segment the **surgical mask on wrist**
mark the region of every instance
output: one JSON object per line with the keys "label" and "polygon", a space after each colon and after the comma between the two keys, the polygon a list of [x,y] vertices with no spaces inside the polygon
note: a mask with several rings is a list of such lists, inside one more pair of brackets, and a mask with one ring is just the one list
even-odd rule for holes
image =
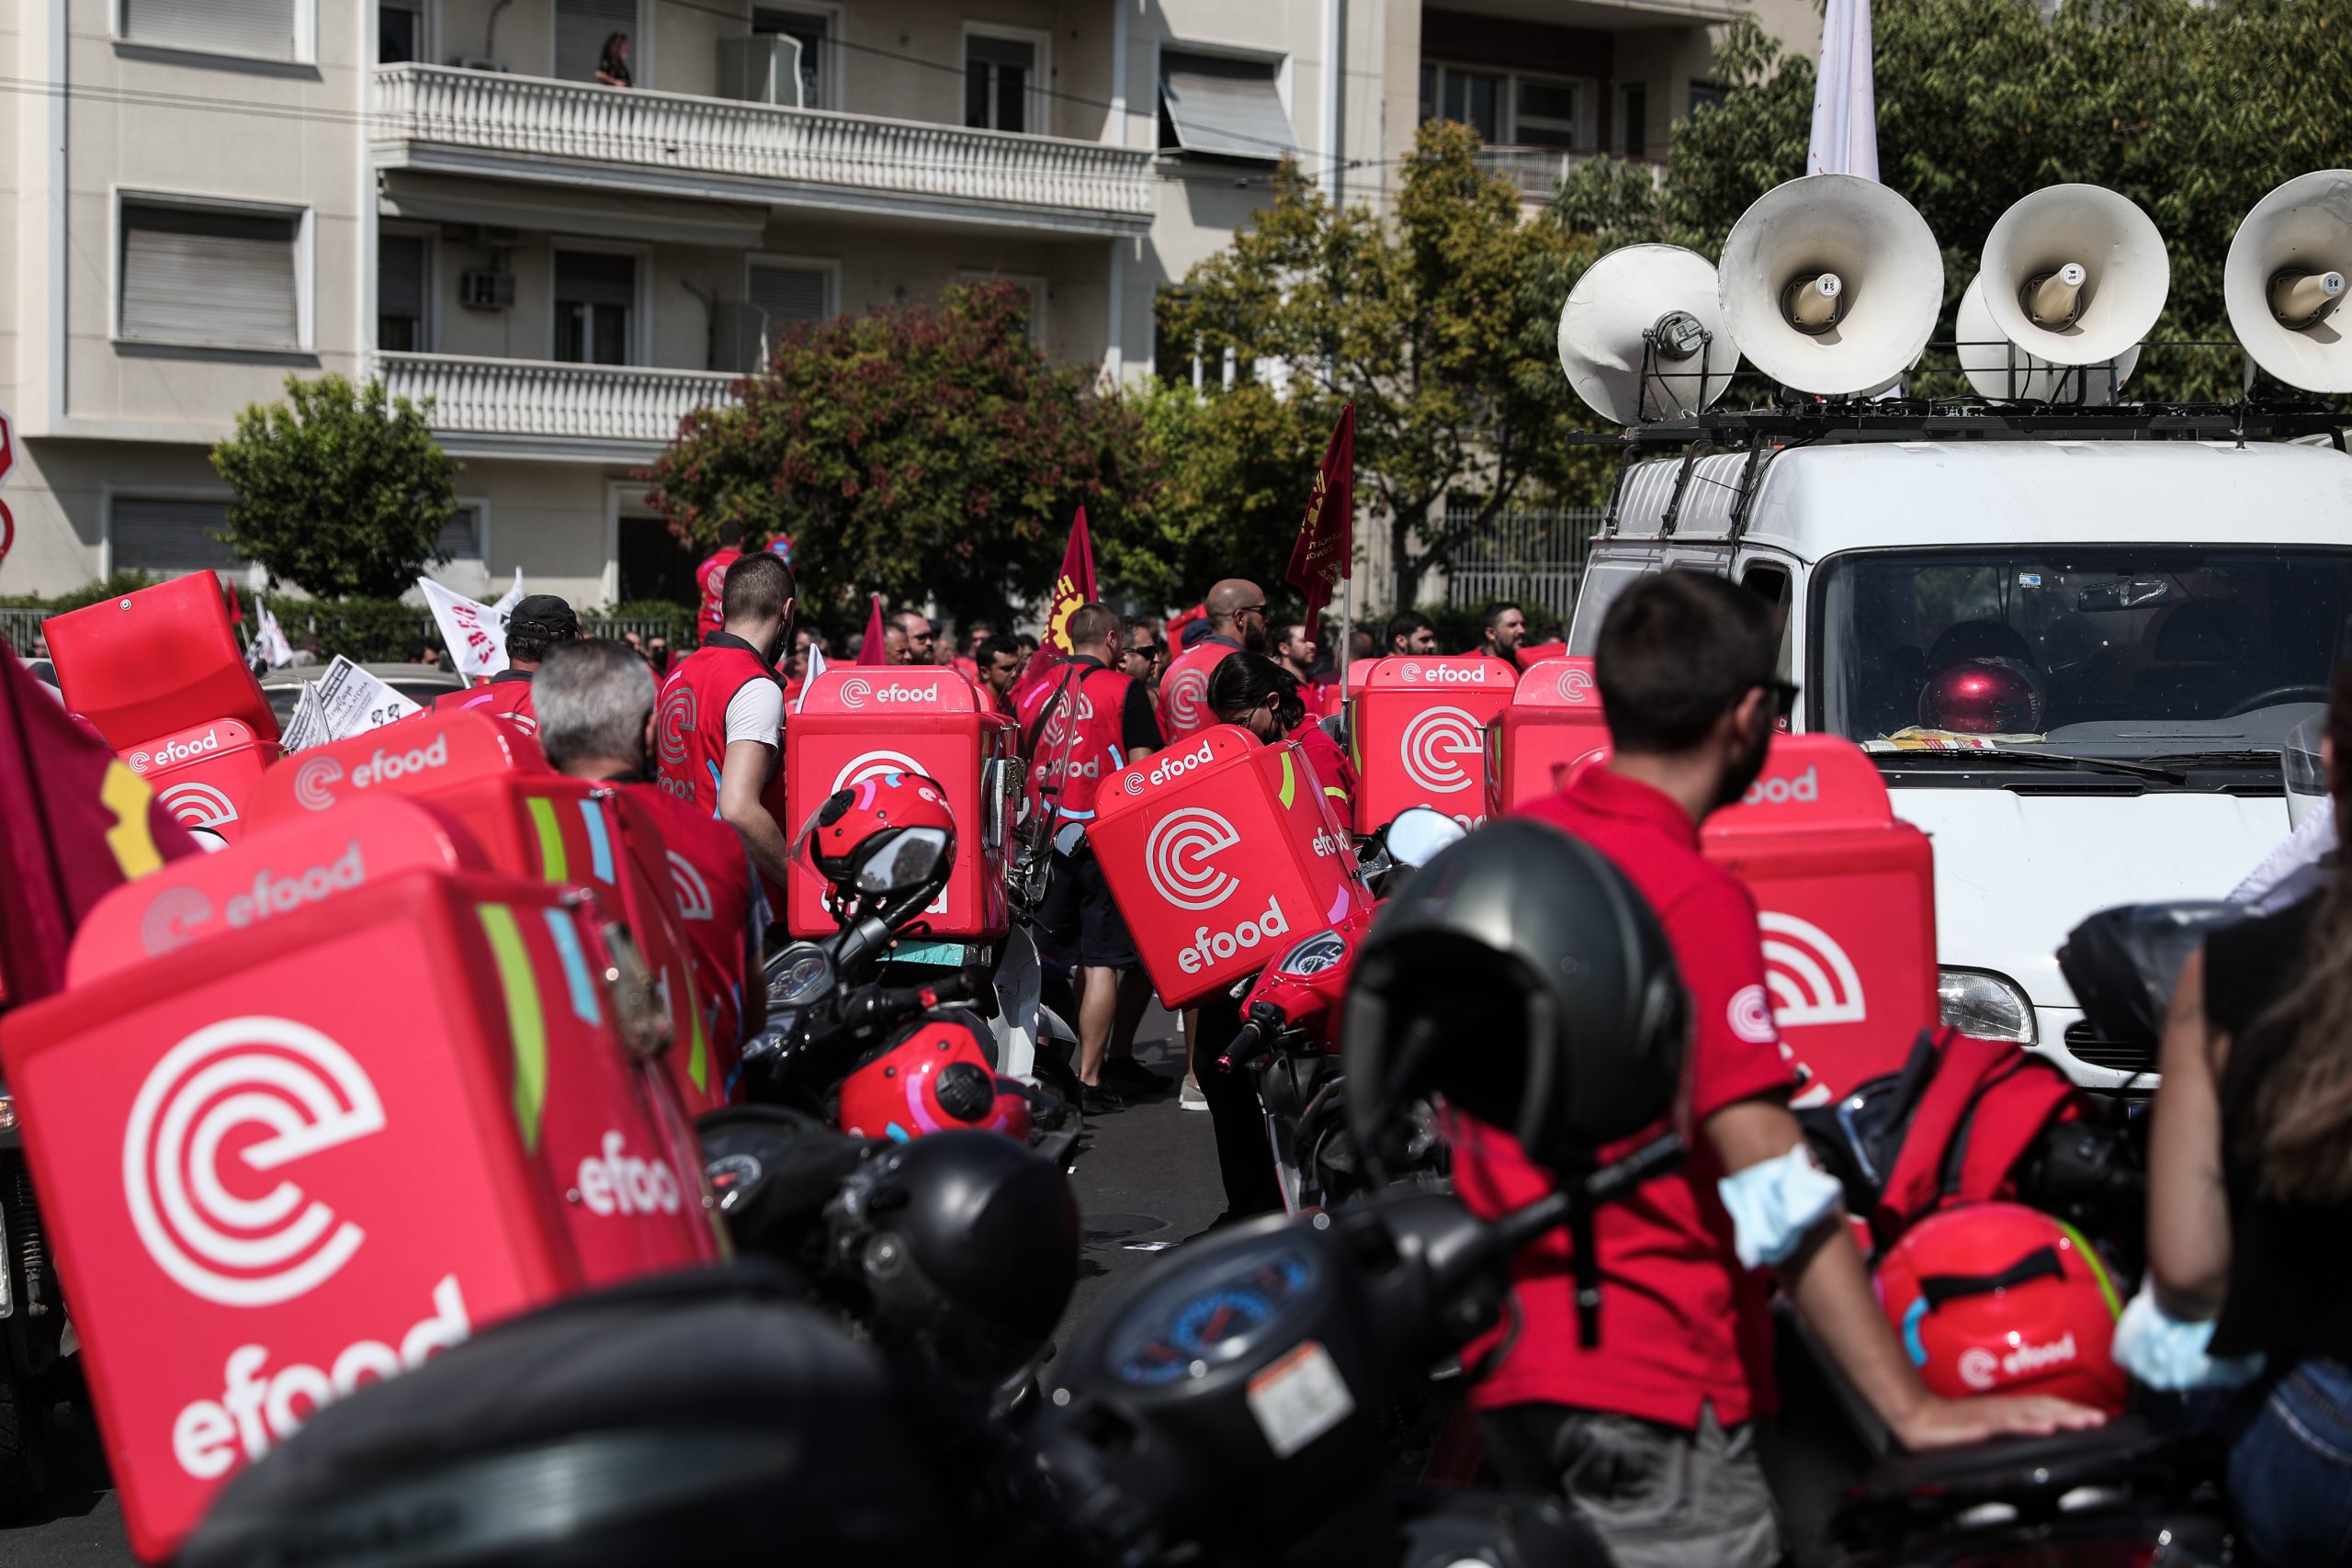
{"label": "surgical mask on wrist", "polygon": [[2207,1352],[2216,1325],[2214,1321],[2189,1322],[2173,1318],[2163,1310],[2145,1285],[2120,1315],[2112,1344],[2112,1358],[2136,1379],[2153,1389],[2169,1392],[2235,1387],[2259,1376],[2265,1361],[2261,1355],[2216,1359]]}
{"label": "surgical mask on wrist", "polygon": [[1736,1253],[1744,1268],[1777,1265],[1792,1256],[1815,1227],[1837,1212],[1842,1193],[1838,1183],[1816,1168],[1802,1143],[1784,1155],[1752,1165],[1718,1180],[1718,1193],[1734,1224]]}

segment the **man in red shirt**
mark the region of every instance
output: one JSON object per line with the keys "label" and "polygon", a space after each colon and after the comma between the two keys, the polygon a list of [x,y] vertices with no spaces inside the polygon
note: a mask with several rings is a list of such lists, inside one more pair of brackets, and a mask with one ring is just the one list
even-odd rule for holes
{"label": "man in red shirt", "polygon": [[[1523,811],[1587,841],[1624,873],[1657,911],[1692,999],[1684,1168],[1597,1213],[1594,1227],[1602,1286],[1598,1343],[1583,1342],[1565,1235],[1522,1251],[1514,1271],[1519,1325],[1474,1393],[1491,1455],[1510,1484],[1564,1491],[1628,1568],[1770,1564],[1780,1555],[1772,1503],[1755,1449],[1752,1421],[1773,1411],[1770,1324],[1759,1262],[1777,1265],[1780,1280],[1838,1369],[1907,1450],[2096,1424],[2097,1414],[2051,1399],[1941,1400],[1928,1393],[1881,1312],[1829,1182],[1811,1168],[1787,1100],[1803,1073],[1776,1034],[1752,896],[1700,852],[1699,824],[1752,784],[1794,687],[1776,675],[1779,630],[1771,606],[1719,577],[1664,571],[1628,590],[1609,610],[1595,655],[1612,748],[1611,758]],[[1550,1179],[1494,1129],[1468,1123],[1454,1146],[1456,1189],[1476,1213],[1493,1215],[1550,1190]]]}
{"label": "man in red shirt", "polygon": [[732,1072],[742,1043],[762,1027],[765,1015],[763,943],[769,915],[742,840],[729,828],[654,784],[655,682],[645,663],[616,642],[580,641],[552,651],[536,684],[542,745],[552,766],[571,776],[613,784],[650,818],[660,834],[680,931],[684,933],[703,1027],[723,1072]]}
{"label": "man in red shirt", "polygon": [[723,589],[724,626],[675,666],[660,692],[655,754],[659,784],[665,792],[737,829],[776,899],[788,883],[790,833],[775,818],[783,791],[773,788],[782,753],[783,691],[773,666],[777,650],[789,640],[797,591],[792,570],[771,553],[746,554],[729,569]]}
{"label": "man in red shirt", "polygon": [[699,565],[695,573],[700,603],[697,625],[698,635],[703,638],[723,628],[723,582],[728,569],[744,554],[741,548],[746,530],[741,521],[729,520],[720,524],[718,533],[719,547]]}
{"label": "man in red shirt", "polygon": [[1208,634],[1171,660],[1160,684],[1159,720],[1167,743],[1171,746],[1216,722],[1204,701],[1209,674],[1227,655],[1237,649],[1263,653],[1269,649],[1266,595],[1256,584],[1246,580],[1224,580],[1215,584],[1204,602]]}
{"label": "man in red shirt", "polygon": [[535,594],[521,599],[509,615],[504,635],[509,667],[491,677],[487,684],[448,693],[434,700],[432,711],[469,710],[496,718],[526,736],[536,736],[538,728],[532,702],[532,680],[548,650],[578,637],[578,617],[567,602],[555,595]]}

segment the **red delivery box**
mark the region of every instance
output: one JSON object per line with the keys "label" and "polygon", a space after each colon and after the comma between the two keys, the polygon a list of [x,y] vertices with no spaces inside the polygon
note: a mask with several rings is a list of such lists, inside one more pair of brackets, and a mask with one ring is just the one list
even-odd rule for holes
{"label": "red delivery box", "polygon": [[1485,820],[1485,726],[1510,701],[1518,672],[1499,660],[1482,657],[1396,657],[1374,660],[1361,687],[1351,694],[1349,733],[1359,781],[1356,797],[1358,831],[1372,833],[1409,807],[1429,806],[1471,828]]}
{"label": "red delivery box", "polygon": [[1293,942],[1371,906],[1358,874],[1351,839],[1331,812],[1297,743],[1262,745],[1238,727],[1216,725],[1106,780],[1088,835],[1148,975],[1166,1006],[1180,1007],[1279,959]]}
{"label": "red delivery box", "polygon": [[208,829],[233,841],[245,831],[241,809],[256,781],[277,758],[276,742],[264,740],[242,719],[222,716],[130,748],[123,756],[128,768],[145,778],[167,810],[187,828]]}
{"label": "red delivery box", "polygon": [[200,571],[49,618],[42,624],[66,706],[87,719],[119,752],[222,718],[237,718],[259,743],[273,748],[279,735],[276,719],[236,641],[225,597],[215,576]]}
{"label": "red delivery box", "polygon": [[1589,658],[1561,658],[1527,666],[1518,682],[1509,705],[1487,722],[1486,764],[1488,815],[1507,814],[1530,801],[1556,794],[1574,764],[1606,749],[1608,737],[1598,687]]}
{"label": "red delivery box", "polygon": [[[226,1479],[329,1402],[415,1365],[488,1323],[572,1292],[718,1257],[691,1136],[622,1039],[627,968],[591,896],[507,878],[413,868],[327,891],[334,915],[222,932],[18,1011],[0,1025],[0,1052],[87,1361],[90,1384],[135,1549],[152,1562],[172,1551]],[[258,831],[216,858],[275,878],[280,836]],[[394,857],[375,837],[415,824],[352,821],[361,859]]]}
{"label": "red delivery box", "polygon": [[1710,818],[1702,835],[1704,853],[1739,877],[1758,901],[1768,993],[1753,999],[1757,1009],[1769,1008],[1791,1053],[1813,1075],[1798,1095],[1799,1105],[1827,1103],[1871,1077],[1901,1068],[1917,1032],[1939,1021],[1932,854],[1927,836],[1894,816],[1883,777],[1865,753],[1840,737],[1809,734],[1775,736],[1762,773],[1738,804]]}
{"label": "red delivery box", "polygon": [[[1014,726],[992,708],[978,689],[946,667],[827,670],[809,683],[786,728],[786,833],[795,835],[830,795],[870,774],[893,772],[922,773],[942,785],[956,828],[956,856],[950,881],[926,914],[926,930],[936,938],[993,942],[1010,928],[1003,872],[1004,831],[1010,793],[1021,785]],[[796,869],[787,895],[788,929],[798,937],[831,935],[838,927],[822,904],[826,887],[814,874]]]}
{"label": "red delivery box", "polygon": [[[268,770],[254,786],[245,805],[249,823],[255,827],[306,813],[325,811],[340,803],[386,793],[429,799],[445,791],[481,778],[550,772],[535,748],[515,731],[477,713],[430,713],[288,756]],[[481,842],[495,865],[520,866],[524,842],[510,830],[504,839],[493,843],[494,829]]]}

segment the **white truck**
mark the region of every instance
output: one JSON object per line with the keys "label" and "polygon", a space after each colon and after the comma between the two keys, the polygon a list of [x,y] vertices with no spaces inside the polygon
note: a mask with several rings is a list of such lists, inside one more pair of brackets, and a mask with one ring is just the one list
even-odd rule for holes
{"label": "white truck", "polygon": [[[1943,1014],[1975,1034],[2019,1041],[2090,1089],[2152,1089],[2148,1053],[2091,1038],[2053,957],[2071,928],[2097,908],[2142,900],[2224,897],[2290,830],[2278,760],[2281,738],[2323,704],[2352,611],[2352,458],[2335,446],[2277,440],[2157,439],[2118,410],[2088,418],[2092,439],[2053,438],[1998,419],[1922,421],[1917,440],[1878,420],[1802,441],[1750,430],[1746,449],[1630,462],[1589,554],[1570,633],[1570,652],[1589,654],[1610,600],[1646,572],[1682,569],[1718,572],[1786,607],[1782,674],[1802,685],[1792,727],[1845,736],[1875,753],[1899,814],[1932,836]],[[1962,736],[1939,725],[1943,669],[1995,658],[2034,695],[2030,730]]]}

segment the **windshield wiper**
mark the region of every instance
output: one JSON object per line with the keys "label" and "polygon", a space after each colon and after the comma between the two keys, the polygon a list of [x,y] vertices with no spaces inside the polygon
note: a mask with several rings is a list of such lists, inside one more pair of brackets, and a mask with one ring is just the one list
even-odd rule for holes
{"label": "windshield wiper", "polygon": [[2176,769],[2144,761],[2001,748],[1957,751],[1904,751],[1892,754],[1906,762],[1927,757],[1969,764],[1993,760],[2021,766],[2069,771],[2077,770],[2100,771],[2176,784],[2185,784],[2188,776]]}

